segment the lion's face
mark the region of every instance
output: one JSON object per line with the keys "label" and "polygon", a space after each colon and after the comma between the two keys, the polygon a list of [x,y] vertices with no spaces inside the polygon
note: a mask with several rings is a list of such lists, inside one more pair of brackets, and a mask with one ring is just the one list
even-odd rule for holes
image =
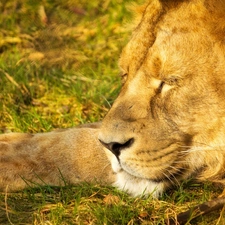
{"label": "lion's face", "polygon": [[[225,145],[221,138],[225,132],[224,126],[225,110],[225,49],[221,40],[217,40],[208,22],[216,14],[211,14],[201,1],[193,1],[193,3],[177,3],[165,5],[156,0],[148,4],[145,8],[141,21],[135,30],[130,41],[124,49],[120,59],[120,65],[122,72],[123,87],[118,97],[103,122],[99,139],[113,154],[108,153],[114,170],[118,175],[118,186],[123,187],[135,195],[145,191],[151,192],[158,188],[156,195],[171,184],[175,184],[191,175],[198,174],[204,170],[208,161],[212,164],[219,162],[211,155],[217,155],[218,145]],[[138,185],[132,189],[131,185]]]}

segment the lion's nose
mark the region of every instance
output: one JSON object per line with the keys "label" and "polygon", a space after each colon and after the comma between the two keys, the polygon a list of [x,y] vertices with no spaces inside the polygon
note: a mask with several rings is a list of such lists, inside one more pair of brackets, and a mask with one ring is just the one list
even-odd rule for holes
{"label": "lion's nose", "polygon": [[119,156],[121,151],[125,149],[130,147],[134,142],[134,138],[132,138],[127,141],[123,143],[114,142],[106,143],[99,139],[99,140],[103,146],[110,150],[117,158]]}

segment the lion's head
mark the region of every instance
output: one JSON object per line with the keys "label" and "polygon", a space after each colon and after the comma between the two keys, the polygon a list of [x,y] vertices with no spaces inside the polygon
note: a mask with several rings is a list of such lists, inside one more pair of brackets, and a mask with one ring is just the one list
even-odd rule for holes
{"label": "lion's head", "polygon": [[134,195],[153,192],[157,196],[165,189],[191,176],[200,179],[208,179],[222,182],[225,175],[225,42],[225,3],[221,0],[167,0],[151,0],[143,7],[141,20],[133,32],[131,39],[123,51],[119,63],[122,73],[123,87],[118,97],[103,122],[99,139],[113,154],[108,153],[113,169],[117,174],[117,186],[126,190]]}

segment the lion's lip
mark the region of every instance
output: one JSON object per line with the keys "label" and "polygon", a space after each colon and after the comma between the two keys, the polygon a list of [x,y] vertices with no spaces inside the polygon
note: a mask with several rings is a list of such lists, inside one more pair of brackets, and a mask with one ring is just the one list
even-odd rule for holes
{"label": "lion's lip", "polygon": [[158,178],[146,178],[148,177],[134,175],[130,173],[123,169],[122,168],[120,172],[124,172],[128,174],[128,175],[138,179],[145,180],[150,181],[148,182],[153,182],[158,184],[163,183],[171,183],[171,180],[166,177]]}
{"label": "lion's lip", "polygon": [[166,179],[165,180],[163,179],[157,179],[147,178],[142,176],[138,176],[131,173],[121,167],[120,171],[117,173],[125,173],[134,178],[135,179],[144,180],[158,184],[163,183],[165,183]]}
{"label": "lion's lip", "polygon": [[156,183],[160,183],[164,180],[162,179],[157,179],[149,178],[144,176],[138,175],[135,173],[133,173],[131,172],[122,165],[120,159],[119,161],[118,157],[116,163],[114,162],[111,163],[113,170],[116,173],[125,173],[132,177],[140,179],[145,180],[151,181]]}
{"label": "lion's lip", "polygon": [[183,178],[185,174],[186,168],[181,168],[177,171],[173,173],[171,171],[168,175],[164,173],[161,173],[158,177],[152,178],[154,177],[147,177],[143,175],[137,173],[137,171],[134,171],[134,173],[131,172],[127,169],[122,166],[120,162],[118,162],[119,168],[120,169],[114,172],[119,173],[127,173],[128,175],[138,179],[147,180],[156,183],[168,183],[172,184],[177,183]]}

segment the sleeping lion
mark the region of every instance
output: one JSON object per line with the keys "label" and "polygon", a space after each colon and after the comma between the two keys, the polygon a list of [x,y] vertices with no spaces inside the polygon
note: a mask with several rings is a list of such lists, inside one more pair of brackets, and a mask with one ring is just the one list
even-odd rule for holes
{"label": "sleeping lion", "polygon": [[141,14],[130,40],[123,50],[119,61],[123,86],[119,95],[102,123],[89,124],[74,128],[39,134],[27,134],[13,133],[0,135],[0,188],[4,190],[13,191],[25,188],[29,185],[63,185],[67,183],[73,184],[84,181],[111,184],[135,196],[152,194],[155,198],[159,196],[168,188],[178,185],[185,179],[194,178],[200,181],[210,181],[225,184],[225,38],[225,2],[220,0],[151,0],[138,9]]}

